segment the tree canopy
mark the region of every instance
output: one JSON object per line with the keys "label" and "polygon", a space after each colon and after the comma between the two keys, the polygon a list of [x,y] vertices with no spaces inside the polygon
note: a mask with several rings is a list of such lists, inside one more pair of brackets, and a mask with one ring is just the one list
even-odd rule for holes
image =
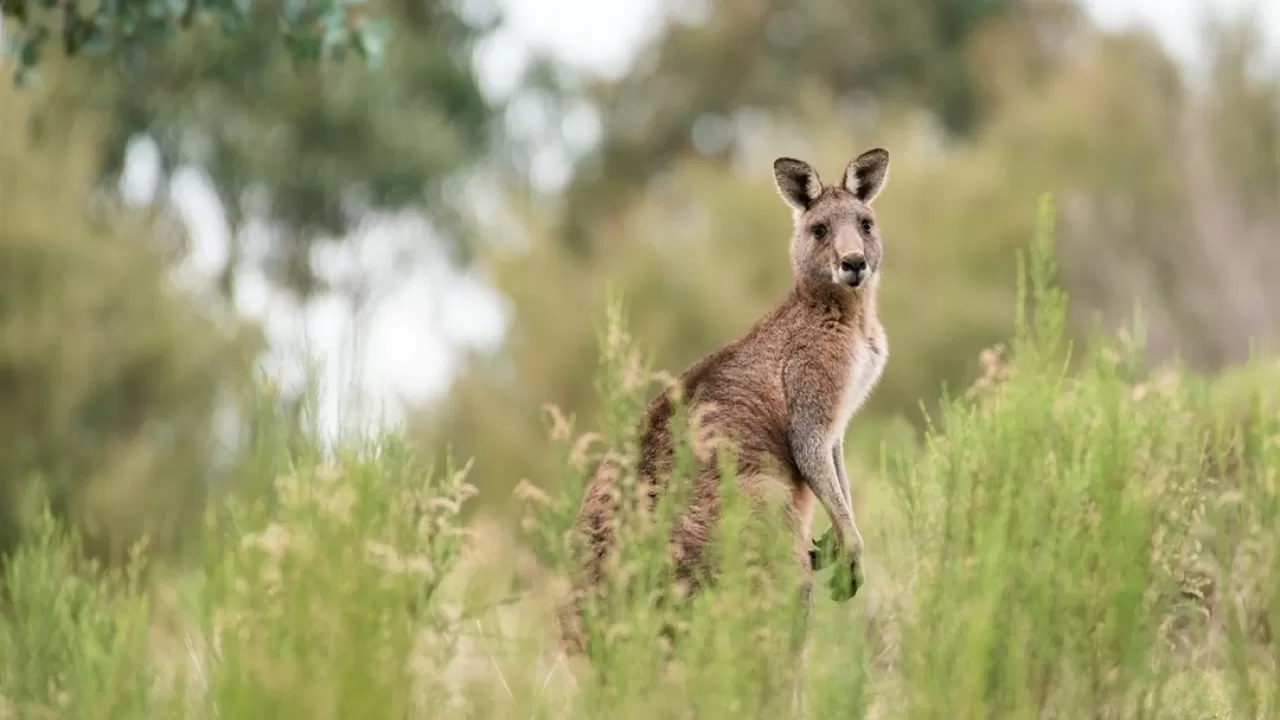
{"label": "tree canopy", "polygon": [[[100,149],[99,174],[107,182],[121,172],[130,143],[143,136],[157,143],[164,175],[188,165],[202,169],[216,188],[230,231],[229,259],[219,281],[225,293],[232,296],[237,272],[247,263],[256,262],[276,285],[303,298],[331,288],[315,270],[312,252],[318,241],[346,235],[378,212],[414,211],[426,216],[448,248],[459,252],[469,246],[451,182],[487,154],[494,141],[492,122],[500,108],[483,96],[471,54],[476,43],[499,21],[496,9],[470,3],[465,14],[453,2],[390,0],[371,10],[358,2],[301,5],[297,0],[201,4],[129,2],[103,5],[89,21],[108,38],[92,46],[98,60],[77,64],[78,83],[61,77],[62,93],[49,101],[60,115],[88,106],[106,110],[113,132]],[[52,34],[31,2],[5,6],[20,22],[15,33],[20,51],[38,60],[40,40]],[[269,243],[247,236],[246,229],[257,221],[269,231]],[[377,63],[336,62],[353,48]],[[386,42],[382,35],[393,27],[394,41]],[[189,22],[189,32],[174,30]]]}
{"label": "tree canopy", "polygon": [[[229,34],[242,30],[250,16],[244,3],[233,0],[124,0],[85,7],[81,4],[25,0],[14,0],[3,5],[3,14],[19,23],[12,35],[13,55],[18,59],[13,80],[21,86],[30,78],[51,41],[57,42],[67,57],[102,56],[137,42],[166,41],[181,31],[194,27],[216,25]],[[362,0],[321,0],[314,2],[291,0],[282,7],[277,28],[295,59],[305,61],[323,58],[341,59],[352,50],[374,65],[380,63],[389,28],[387,20],[369,15]]]}

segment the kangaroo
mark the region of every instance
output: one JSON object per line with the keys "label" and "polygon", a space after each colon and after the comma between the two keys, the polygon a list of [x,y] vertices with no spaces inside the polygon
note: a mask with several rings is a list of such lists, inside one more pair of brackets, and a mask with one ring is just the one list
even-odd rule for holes
{"label": "kangaroo", "polygon": [[[812,573],[824,559],[839,562],[831,593],[839,602],[854,597],[863,581],[861,562],[863,540],[855,519],[851,490],[844,466],[843,441],[846,425],[877,384],[889,356],[886,335],[877,315],[876,300],[883,257],[882,239],[871,204],[886,184],[890,153],[875,147],[850,160],[838,185],[824,185],[814,167],[803,161],[783,156],[772,163],[777,191],[793,213],[790,255],[795,285],[782,302],[735,341],[709,354],[682,373],[677,381],[692,420],[694,454],[699,464],[688,507],[675,525],[669,545],[677,580],[687,595],[697,592],[707,570],[704,553],[719,512],[715,447],[731,441],[737,456],[739,486],[750,496],[774,491],[784,497],[784,523],[794,536],[793,555],[802,572],[805,616],[811,607]],[[611,524],[618,497],[616,485],[621,469],[616,460],[601,463],[586,490],[572,530],[585,542],[580,581],[589,587],[600,582],[614,539]],[[663,392],[650,401],[640,437],[639,481],[653,504],[665,485],[664,472],[672,468],[671,396]],[[568,652],[586,651],[581,625],[582,587],[560,612],[561,645]],[[833,551],[818,555],[809,534],[815,497],[831,519]]]}

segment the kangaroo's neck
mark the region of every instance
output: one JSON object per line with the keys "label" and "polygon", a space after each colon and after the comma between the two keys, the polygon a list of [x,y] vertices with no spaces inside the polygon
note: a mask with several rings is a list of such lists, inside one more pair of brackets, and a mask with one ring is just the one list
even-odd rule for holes
{"label": "kangaroo's neck", "polygon": [[878,277],[873,276],[860,288],[852,289],[826,284],[816,287],[801,283],[795,284],[790,298],[791,302],[825,323],[833,323],[853,327],[859,326],[868,319],[875,317],[878,286]]}

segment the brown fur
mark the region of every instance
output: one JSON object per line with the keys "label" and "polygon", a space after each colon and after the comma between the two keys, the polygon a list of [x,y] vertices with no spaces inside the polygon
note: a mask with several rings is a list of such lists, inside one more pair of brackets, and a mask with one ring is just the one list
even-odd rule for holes
{"label": "brown fur", "polygon": [[[795,284],[788,297],[737,340],[709,354],[680,375],[680,390],[690,409],[694,451],[699,467],[687,507],[674,528],[670,547],[677,578],[688,593],[695,592],[710,569],[703,554],[719,512],[715,447],[729,441],[737,454],[739,485],[748,497],[769,505],[781,498],[785,523],[794,536],[794,557],[805,577],[805,598],[809,598],[810,526],[815,497],[828,513],[842,557],[854,571],[842,597],[851,597],[857,590],[862,539],[854,519],[851,494],[843,463],[843,437],[846,424],[877,382],[887,358],[887,342],[875,310],[883,248],[871,203],[887,180],[888,152],[874,148],[850,162],[839,184],[823,185],[814,169],[800,160],[780,158],[773,164],[777,189],[794,213],[791,259]],[[602,463],[587,489],[573,530],[583,543],[578,594],[561,610],[562,640],[568,651],[584,651],[580,619],[582,591],[599,583],[614,542],[611,523],[617,508],[620,465],[613,457]],[[640,485],[652,504],[663,490],[672,464],[671,397],[664,392],[650,402],[641,437]],[[865,261],[865,271],[859,276],[856,261]]]}

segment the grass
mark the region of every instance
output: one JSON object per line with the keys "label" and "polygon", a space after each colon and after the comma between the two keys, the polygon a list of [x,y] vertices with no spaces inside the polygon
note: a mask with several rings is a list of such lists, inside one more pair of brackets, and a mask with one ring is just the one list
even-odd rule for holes
{"label": "grass", "polygon": [[793,578],[772,571],[778,545],[730,491],[726,519],[716,538],[725,569],[714,590],[686,606],[669,601],[662,538],[670,513],[630,524],[605,597],[588,613],[593,659],[560,656],[551,623],[568,574],[564,537],[586,478],[604,452],[634,453],[634,423],[655,379],[630,338],[616,303],[600,335],[602,361],[597,388],[607,409],[598,432],[581,433],[552,407],[546,413],[550,444],[565,474],[519,486],[526,515],[511,526],[466,510],[474,500],[465,462],[423,462],[394,434],[348,443],[329,454],[275,431],[256,439],[259,496],[229,495],[210,506],[200,567],[101,570],[80,556],[77,543],[44,514],[7,564],[0,624],[0,719],[55,718],[785,717],[791,713],[792,682],[803,683],[806,711],[811,717],[926,718],[1046,717],[1256,718],[1276,715],[1280,652],[1271,631],[1280,615],[1277,477],[1280,471],[1279,367],[1260,362],[1223,378],[1200,378],[1180,368],[1143,369],[1139,329],[1075,349],[1064,336],[1066,300],[1054,285],[1048,204],[1021,285],[1016,334],[1006,353],[984,356],[987,373],[964,396],[948,401],[923,438],[886,441],[878,454],[850,458],[856,505],[868,548],[868,584],[855,600],[837,604],[817,591],[807,664],[801,673],[790,652],[797,612]]}

